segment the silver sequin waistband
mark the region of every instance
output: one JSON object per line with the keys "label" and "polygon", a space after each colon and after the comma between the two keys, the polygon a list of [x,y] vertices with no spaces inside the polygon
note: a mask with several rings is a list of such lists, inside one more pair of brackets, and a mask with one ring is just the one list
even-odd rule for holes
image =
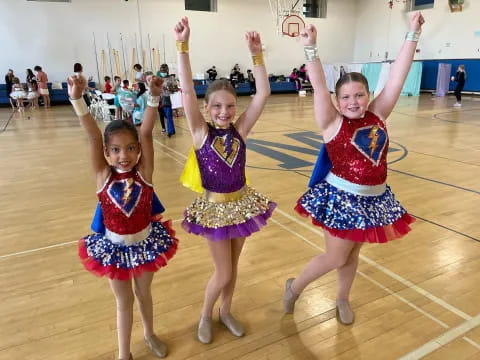
{"label": "silver sequin waistband", "polygon": [[386,183],[381,184],[377,185],[364,185],[356,184],[339,177],[335,175],[330,171],[325,178],[325,181],[331,185],[339,189],[355,194],[363,196],[378,196],[383,194],[386,190]]}
{"label": "silver sequin waistband", "polygon": [[151,223],[146,228],[134,234],[119,234],[112,231],[107,228],[105,232],[105,237],[109,239],[112,243],[119,244],[123,244],[128,246],[143,240],[147,238],[151,231]]}

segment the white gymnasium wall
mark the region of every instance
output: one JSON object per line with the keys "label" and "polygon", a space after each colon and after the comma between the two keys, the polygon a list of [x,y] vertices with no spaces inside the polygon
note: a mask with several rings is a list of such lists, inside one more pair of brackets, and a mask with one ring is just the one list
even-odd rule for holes
{"label": "white gymnasium wall", "polygon": [[[107,32],[110,38],[111,47],[121,51],[120,32],[125,38],[126,62],[130,67],[135,34],[140,45],[140,27],[143,34],[143,48],[148,49],[147,35],[150,34],[151,47],[162,49],[162,60],[170,64],[173,72],[175,68],[176,55],[172,29],[177,20],[182,16],[188,15],[192,29],[190,49],[193,73],[203,72],[212,65],[216,65],[221,76],[227,75],[234,64],[239,63],[243,72],[252,65],[243,36],[246,30],[259,30],[266,48],[265,55],[269,73],[289,74],[292,68],[305,62],[301,43],[293,39],[277,35],[268,0],[218,0],[218,12],[184,11],[184,0],[74,0],[70,3],[28,2],[24,0],[0,0],[0,13],[2,17],[0,24],[0,74],[6,73],[8,68],[13,68],[23,81],[25,77],[24,69],[41,65],[53,81],[63,80],[71,71],[73,62],[82,62],[86,74],[98,77],[93,44],[93,32],[96,36],[99,66],[101,66],[101,49],[105,51],[109,71]],[[310,19],[318,28],[320,53],[324,62],[346,62],[353,58],[356,12],[356,0],[329,0],[326,19]],[[140,9],[140,17],[137,16],[137,4]],[[120,51],[120,59],[123,64],[123,57]]]}
{"label": "white gymnasium wall", "polygon": [[[475,32],[480,32],[480,0],[466,0],[462,12],[451,13],[448,4],[448,0],[435,0],[434,8],[422,10],[426,22],[423,27],[423,31],[418,46],[421,51],[414,56],[416,60],[430,59],[480,58],[480,36],[475,36]],[[409,17],[412,13],[406,13],[403,4],[395,2],[392,11],[388,8],[386,0],[357,0],[357,6],[358,20],[356,24],[356,32],[355,47],[353,61],[358,62],[385,61],[385,52],[388,51],[388,59],[395,59],[409,27]]]}

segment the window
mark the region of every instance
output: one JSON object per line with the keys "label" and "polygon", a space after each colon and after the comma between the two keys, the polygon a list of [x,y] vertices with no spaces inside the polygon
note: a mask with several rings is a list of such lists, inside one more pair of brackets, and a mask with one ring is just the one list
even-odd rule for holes
{"label": "window", "polygon": [[212,12],[216,12],[217,10],[217,0],[185,0],[185,10],[204,11]]}
{"label": "window", "polygon": [[408,0],[407,5],[407,10],[410,11],[414,11],[418,10],[429,9],[434,7],[434,0]]}
{"label": "window", "polygon": [[326,18],[327,2],[327,0],[304,0],[303,9],[303,13],[305,17],[316,18]]}

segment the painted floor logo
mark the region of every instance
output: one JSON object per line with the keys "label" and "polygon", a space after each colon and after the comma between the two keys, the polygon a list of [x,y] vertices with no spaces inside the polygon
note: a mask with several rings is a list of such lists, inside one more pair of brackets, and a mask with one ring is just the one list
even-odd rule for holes
{"label": "painted floor logo", "polygon": [[[287,143],[282,143],[265,140],[259,138],[261,133],[256,134],[256,138],[250,138],[247,142],[247,149],[267,157],[277,162],[277,167],[266,167],[258,161],[248,161],[250,167],[274,170],[307,171],[311,171],[315,162],[321,146],[323,142],[323,137],[315,132],[309,131],[304,131],[286,134],[285,135],[288,139]],[[408,153],[407,149],[402,145],[390,140],[390,145],[388,151],[388,164],[390,165],[405,158]]]}

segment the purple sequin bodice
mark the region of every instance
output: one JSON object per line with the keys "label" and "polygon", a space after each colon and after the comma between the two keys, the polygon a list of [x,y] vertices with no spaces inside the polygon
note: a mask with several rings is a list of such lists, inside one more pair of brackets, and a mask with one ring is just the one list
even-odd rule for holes
{"label": "purple sequin bodice", "polygon": [[239,190],[244,186],[246,181],[245,176],[246,148],[243,140],[233,125],[226,129],[217,129],[209,124],[208,134],[202,147],[196,151],[196,155],[200,171],[202,182],[204,189],[214,192],[221,193],[227,193]]}

